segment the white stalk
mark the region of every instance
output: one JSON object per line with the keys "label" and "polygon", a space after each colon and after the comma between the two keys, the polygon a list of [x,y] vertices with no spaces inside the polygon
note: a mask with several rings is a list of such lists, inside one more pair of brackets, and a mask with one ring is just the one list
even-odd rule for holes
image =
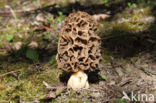
{"label": "white stalk", "polygon": [[72,74],[69,80],[68,81],[68,85],[67,83],[68,88],[72,88],[74,90],[82,89],[83,88],[87,88],[85,89],[89,88],[88,77],[86,73],[83,72],[85,71],[80,70],[77,72]]}

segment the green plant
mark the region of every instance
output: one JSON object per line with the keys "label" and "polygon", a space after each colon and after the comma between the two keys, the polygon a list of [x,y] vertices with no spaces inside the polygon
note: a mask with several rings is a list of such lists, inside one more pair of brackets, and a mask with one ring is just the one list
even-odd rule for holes
{"label": "green plant", "polygon": [[102,2],[103,2],[105,6],[109,6],[110,4],[109,0],[102,0]]}
{"label": "green plant", "polygon": [[62,94],[60,93],[62,92],[57,91],[56,94],[57,96]]}
{"label": "green plant", "polygon": [[119,98],[118,100],[117,98],[117,103],[127,103],[127,100],[125,99]]}
{"label": "green plant", "polygon": [[65,15],[63,15],[63,14],[60,10],[58,13],[59,15],[56,19],[57,23],[60,24],[65,17]]}
{"label": "green plant", "polygon": [[103,79],[107,79],[107,76],[103,74],[100,74],[99,72],[99,76]]}
{"label": "green plant", "polygon": [[80,0],[76,0],[76,2],[80,3],[82,1]]}
{"label": "green plant", "polygon": [[50,60],[49,64],[51,64],[51,65],[55,63],[56,63],[56,55],[53,55]]}
{"label": "green plant", "polygon": [[39,56],[37,51],[32,49],[27,49],[26,53],[26,57],[31,60],[36,62],[40,61],[38,59]]}
{"label": "green plant", "polygon": [[14,36],[12,35],[7,34],[6,37],[7,40],[9,41],[13,40]]}
{"label": "green plant", "polygon": [[57,43],[59,39],[59,35],[57,35],[56,37],[56,41]]}
{"label": "green plant", "polygon": [[128,6],[131,8],[136,8],[138,6],[134,3],[132,3],[128,2]]}
{"label": "green plant", "polygon": [[46,21],[50,23],[52,22],[52,18],[48,17],[46,17]]}
{"label": "green plant", "polygon": [[44,36],[44,39],[49,40],[47,39],[51,39],[50,38],[49,34],[52,32],[49,31],[48,30]]}
{"label": "green plant", "polygon": [[95,95],[89,93],[85,93],[84,96],[93,97],[95,97]]}

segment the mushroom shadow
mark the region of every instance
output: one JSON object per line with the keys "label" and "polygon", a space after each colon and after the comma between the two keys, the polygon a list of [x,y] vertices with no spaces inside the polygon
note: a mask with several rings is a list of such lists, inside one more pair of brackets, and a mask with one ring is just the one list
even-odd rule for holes
{"label": "mushroom shadow", "polygon": [[72,74],[72,72],[63,72],[59,77],[60,81],[65,84],[67,84],[67,83],[69,79]]}
{"label": "mushroom shadow", "polygon": [[90,83],[100,83],[98,82],[102,80],[100,76],[99,75],[100,70],[96,69],[98,70],[91,71],[87,71],[88,77],[89,84]]}
{"label": "mushroom shadow", "polygon": [[[88,75],[88,79],[89,83],[100,83],[98,82],[102,80],[98,73],[101,71],[97,69],[98,70],[90,71],[88,70],[84,72]],[[68,81],[70,77],[73,73],[71,72],[63,72],[59,77],[60,81],[65,84],[67,84]]]}

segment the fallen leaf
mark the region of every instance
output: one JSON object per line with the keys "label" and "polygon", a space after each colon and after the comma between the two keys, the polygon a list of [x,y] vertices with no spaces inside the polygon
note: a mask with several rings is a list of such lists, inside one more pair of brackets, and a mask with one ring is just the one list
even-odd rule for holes
{"label": "fallen leaf", "polygon": [[33,49],[37,48],[38,47],[38,43],[34,41],[32,41],[28,46]]}
{"label": "fallen leaf", "polygon": [[17,51],[21,49],[22,47],[22,42],[18,42],[13,46],[13,50]]}
{"label": "fallen leaf", "polygon": [[93,16],[93,17],[96,21],[103,20],[111,16],[107,14],[96,14],[94,15]]}
{"label": "fallen leaf", "polygon": [[43,83],[46,87],[48,90],[56,90],[56,88],[49,85],[47,82],[43,81]]}

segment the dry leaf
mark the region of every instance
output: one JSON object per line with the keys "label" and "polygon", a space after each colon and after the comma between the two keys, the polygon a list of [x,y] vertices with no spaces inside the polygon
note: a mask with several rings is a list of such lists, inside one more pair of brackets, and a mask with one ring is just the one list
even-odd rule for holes
{"label": "dry leaf", "polygon": [[94,17],[93,18],[97,21],[105,19],[109,17],[110,17],[110,15],[104,14],[96,14],[92,16]]}
{"label": "dry leaf", "polygon": [[32,41],[28,46],[33,49],[37,48],[38,47],[38,43],[34,41]]}
{"label": "dry leaf", "polygon": [[22,42],[18,42],[13,46],[13,50],[17,51],[21,49],[22,45]]}

